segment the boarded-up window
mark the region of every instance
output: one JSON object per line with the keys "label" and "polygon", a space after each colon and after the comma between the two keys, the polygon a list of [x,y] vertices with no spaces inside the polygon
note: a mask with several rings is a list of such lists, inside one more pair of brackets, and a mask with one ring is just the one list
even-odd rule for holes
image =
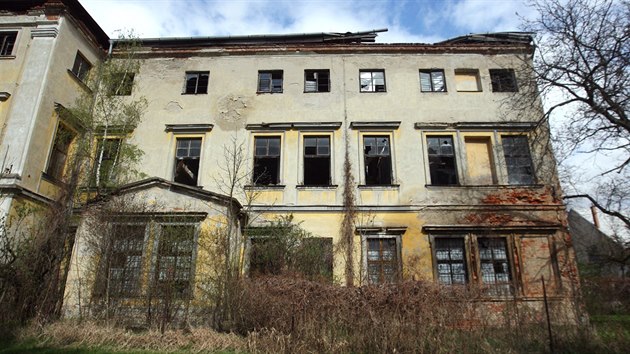
{"label": "boarded-up window", "polygon": [[373,238],[368,237],[366,240],[367,244],[367,273],[369,284],[378,284],[396,282],[399,276],[399,262],[397,240],[393,237],[381,238],[383,237]]}
{"label": "boarded-up window", "polygon": [[543,296],[542,281],[543,276],[545,280],[545,285],[549,288],[553,287],[554,283],[551,252],[548,238],[544,236],[537,237],[522,237],[521,242],[522,274],[525,296]]}
{"label": "boarded-up window", "polygon": [[527,137],[523,135],[502,135],[502,141],[504,154],[508,175],[508,183],[517,185],[522,184],[530,184],[534,183],[534,177],[530,151]]}
{"label": "boarded-up window", "polygon": [[280,142],[281,142],[280,137],[256,137],[255,140],[254,166],[253,175],[253,182],[257,185],[271,185],[278,184],[280,181]]}
{"label": "boarded-up window", "polygon": [[475,69],[455,69],[455,76],[456,90],[460,92],[476,92],[481,91],[481,85],[479,77],[479,71]]}
{"label": "boarded-up window", "polygon": [[466,260],[465,243],[463,237],[451,237],[447,238],[435,238],[435,261],[437,269],[437,275],[438,281],[442,284],[450,285],[453,284],[464,284],[468,281],[467,273]]}
{"label": "boarded-up window", "polygon": [[456,164],[453,142],[453,138],[450,136],[427,136],[427,141],[429,162],[430,176],[432,185],[454,185],[458,184]]}
{"label": "boarded-up window", "polygon": [[432,70],[420,70],[420,76],[421,92],[446,92],[446,86],[444,76],[444,70],[439,69],[439,70],[434,69]]}
{"label": "boarded-up window", "polygon": [[466,153],[467,179],[468,184],[481,185],[487,185],[496,183],[494,171],[494,166],[492,156],[492,149],[491,142],[489,137],[465,137]]}

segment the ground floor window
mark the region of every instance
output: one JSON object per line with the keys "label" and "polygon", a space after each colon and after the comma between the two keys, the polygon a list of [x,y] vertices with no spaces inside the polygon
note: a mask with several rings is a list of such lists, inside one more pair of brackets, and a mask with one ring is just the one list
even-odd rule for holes
{"label": "ground floor window", "polygon": [[367,279],[370,284],[378,284],[396,282],[399,278],[400,265],[399,261],[397,237],[367,237],[365,240],[367,251]]}

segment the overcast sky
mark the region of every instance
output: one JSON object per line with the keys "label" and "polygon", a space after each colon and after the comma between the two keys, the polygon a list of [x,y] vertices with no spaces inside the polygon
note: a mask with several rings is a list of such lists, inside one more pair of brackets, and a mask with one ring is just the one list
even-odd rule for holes
{"label": "overcast sky", "polygon": [[352,32],[388,28],[388,32],[379,35],[377,42],[392,43],[412,42],[431,43],[464,34],[519,30],[520,16],[531,16],[532,11],[520,0],[279,0],[79,0],[110,37],[117,38],[116,30],[133,29],[141,37],[176,37],[328,32]]}

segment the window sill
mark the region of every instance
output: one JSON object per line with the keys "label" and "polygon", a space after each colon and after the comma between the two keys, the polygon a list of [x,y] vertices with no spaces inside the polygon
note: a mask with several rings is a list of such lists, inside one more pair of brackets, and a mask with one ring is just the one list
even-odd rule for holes
{"label": "window sill", "polygon": [[17,57],[14,55],[2,55],[1,57],[0,55],[0,60],[9,60],[14,59]]}
{"label": "window sill", "polygon": [[384,94],[388,92],[386,91],[360,91],[360,93],[380,93]]}
{"label": "window sill", "polygon": [[479,93],[484,91],[481,90],[458,90],[455,92],[466,93]]}
{"label": "window sill", "polygon": [[258,91],[255,93],[260,94],[281,94],[284,92],[282,91],[273,92],[263,91]]}
{"label": "window sill", "polygon": [[207,92],[203,93],[187,93],[184,92],[180,94],[183,95],[188,95],[192,96],[199,95],[207,95]]}
{"label": "window sill", "polygon": [[303,91],[303,93],[330,93],[330,91]]}
{"label": "window sill", "polygon": [[399,189],[400,185],[398,184],[389,184],[387,185],[359,185],[358,188],[361,189],[375,189],[390,190]]}
{"label": "window sill", "polygon": [[91,93],[92,91],[87,84],[80,79],[76,74],[69,69],[67,69],[68,74],[84,89]]}
{"label": "window sill", "polygon": [[244,188],[247,190],[282,190],[287,186],[283,185],[246,185]]}
{"label": "window sill", "polygon": [[297,184],[296,189],[310,190],[311,189],[320,189],[333,190],[338,188],[338,185],[298,185]]}
{"label": "window sill", "polygon": [[57,178],[50,175],[47,172],[43,171],[42,172],[42,178],[51,183],[58,186],[65,186],[66,184],[66,183]]}

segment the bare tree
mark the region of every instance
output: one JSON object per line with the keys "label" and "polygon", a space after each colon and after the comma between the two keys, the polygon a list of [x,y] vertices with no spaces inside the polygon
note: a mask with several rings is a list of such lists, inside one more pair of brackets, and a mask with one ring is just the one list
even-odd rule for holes
{"label": "bare tree", "polygon": [[[564,199],[586,198],[604,213],[619,218],[630,229],[630,201],[627,197],[630,175],[630,121],[628,115],[630,84],[630,2],[626,0],[543,0],[534,0],[529,4],[539,13],[535,19],[525,21],[525,30],[536,33],[536,53],[533,60],[524,61],[534,75],[539,93],[548,105],[543,116],[543,120],[556,119],[557,115],[564,114],[565,118],[556,136],[561,149],[559,159],[577,152],[595,154],[614,161],[592,181],[597,185],[591,190],[572,190]],[[569,175],[575,178],[581,171],[575,171]]]}

